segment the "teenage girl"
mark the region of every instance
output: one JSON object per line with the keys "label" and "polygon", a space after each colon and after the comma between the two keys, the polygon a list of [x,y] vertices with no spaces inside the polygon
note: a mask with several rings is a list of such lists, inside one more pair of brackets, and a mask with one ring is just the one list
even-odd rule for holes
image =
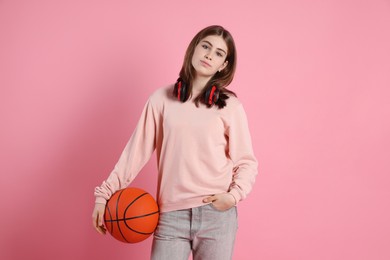
{"label": "teenage girl", "polygon": [[194,260],[204,259],[221,260],[231,259],[233,250],[237,227],[237,203],[245,198],[250,191],[257,175],[257,161],[253,153],[246,115],[242,105],[233,92],[226,89],[233,79],[236,66],[236,48],[231,34],[221,26],[210,26],[200,31],[192,40],[187,49],[179,78],[175,84],[167,88],[160,88],[152,94],[146,104],[136,128],[108,179],[95,189],[96,202],[93,212],[93,224],[98,232],[104,234],[103,217],[106,202],[114,192],[129,185],[156,150],[158,167],[158,179],[157,200],[160,211],[159,223],[154,235],[151,258],[161,260],[187,259],[192,251]]}

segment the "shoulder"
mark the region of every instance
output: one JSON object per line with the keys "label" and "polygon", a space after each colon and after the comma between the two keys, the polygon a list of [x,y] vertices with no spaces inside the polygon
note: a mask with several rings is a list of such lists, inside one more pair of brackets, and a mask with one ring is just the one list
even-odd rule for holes
{"label": "shoulder", "polygon": [[173,98],[172,91],[173,93],[173,85],[169,85],[169,86],[160,87],[153,92],[152,93],[149,97],[149,102],[151,102],[155,104],[167,102],[165,101],[170,100]]}
{"label": "shoulder", "polygon": [[161,87],[153,91],[150,95],[147,102],[149,107],[150,106],[157,111],[162,111],[165,106],[173,100],[173,85],[171,85],[167,86]]}
{"label": "shoulder", "polygon": [[224,120],[227,125],[235,124],[240,121],[245,120],[246,120],[246,113],[242,102],[235,96],[229,93],[229,97],[226,101],[226,106],[222,109],[220,109],[220,114]]}
{"label": "shoulder", "polygon": [[171,85],[167,86],[161,87],[157,89],[150,95],[149,99],[155,100],[162,99],[166,99],[171,97],[172,95],[173,85]]}
{"label": "shoulder", "polygon": [[221,110],[226,110],[226,112],[230,112],[235,111],[241,107],[242,107],[242,104],[238,97],[237,97],[232,94],[229,93],[227,94],[229,98],[227,99],[226,100],[226,107]]}

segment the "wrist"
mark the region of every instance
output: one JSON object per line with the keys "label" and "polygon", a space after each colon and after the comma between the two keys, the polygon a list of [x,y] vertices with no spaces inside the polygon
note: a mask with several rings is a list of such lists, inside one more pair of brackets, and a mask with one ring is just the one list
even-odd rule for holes
{"label": "wrist", "polygon": [[237,203],[237,201],[233,194],[229,193],[226,193],[232,197],[233,206],[235,206]]}

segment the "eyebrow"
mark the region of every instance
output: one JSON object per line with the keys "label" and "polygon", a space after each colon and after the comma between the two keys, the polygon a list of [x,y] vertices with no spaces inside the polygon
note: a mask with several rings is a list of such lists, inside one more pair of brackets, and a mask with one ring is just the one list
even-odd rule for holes
{"label": "eyebrow", "polygon": [[[213,46],[209,41],[205,40],[201,41],[204,42],[210,45],[211,46]],[[226,56],[227,54],[228,53],[224,50],[220,48],[216,48],[219,50],[225,53]]]}

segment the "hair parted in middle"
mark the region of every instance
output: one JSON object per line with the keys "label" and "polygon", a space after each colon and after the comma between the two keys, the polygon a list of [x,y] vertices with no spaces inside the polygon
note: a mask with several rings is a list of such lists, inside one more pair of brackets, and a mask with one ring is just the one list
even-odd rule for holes
{"label": "hair parted in middle", "polygon": [[[226,67],[212,77],[206,85],[209,86],[216,86],[219,91],[219,98],[215,104],[220,108],[226,107],[226,102],[225,100],[229,98],[228,93],[235,96],[237,94],[225,88],[231,83],[233,79],[236,68],[237,57],[235,44],[232,35],[224,27],[217,25],[213,25],[205,28],[196,34],[190,43],[186,51],[182,67],[179,76],[181,80],[185,82],[187,88],[186,97],[184,97],[184,102],[188,100],[192,92],[192,84],[196,74],[196,72],[192,64],[192,57],[196,47],[203,38],[212,35],[221,36],[227,44],[227,52],[226,61],[228,62]],[[198,106],[200,102],[210,107],[210,105],[205,102],[203,98],[207,90],[205,87],[202,91],[194,100],[197,106]],[[176,86],[173,93],[177,92]]]}

